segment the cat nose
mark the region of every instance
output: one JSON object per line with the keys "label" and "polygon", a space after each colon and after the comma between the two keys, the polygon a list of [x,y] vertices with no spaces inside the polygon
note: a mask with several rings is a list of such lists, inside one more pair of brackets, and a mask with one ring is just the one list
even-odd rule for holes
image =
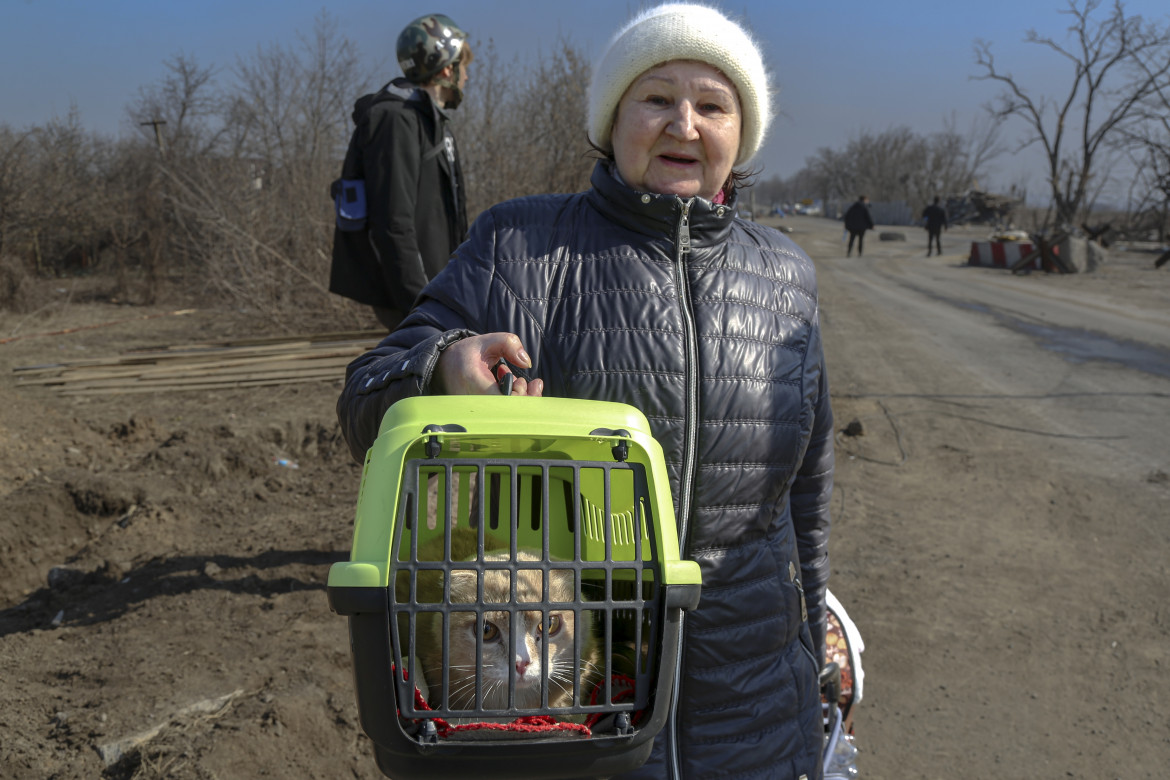
{"label": "cat nose", "polygon": [[515,667],[518,675],[523,676],[525,672],[529,665],[529,662],[525,660],[516,660]]}

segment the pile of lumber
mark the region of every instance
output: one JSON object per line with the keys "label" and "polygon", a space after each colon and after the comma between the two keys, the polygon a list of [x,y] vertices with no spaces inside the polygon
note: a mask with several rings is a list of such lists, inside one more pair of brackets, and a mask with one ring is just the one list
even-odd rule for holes
{"label": "pile of lumber", "polygon": [[43,385],[66,395],[79,395],[195,391],[258,387],[314,381],[336,381],[344,378],[347,363],[377,344],[385,335],[384,331],[315,334],[306,336],[194,344],[129,351],[116,356],[14,368],[18,385]]}

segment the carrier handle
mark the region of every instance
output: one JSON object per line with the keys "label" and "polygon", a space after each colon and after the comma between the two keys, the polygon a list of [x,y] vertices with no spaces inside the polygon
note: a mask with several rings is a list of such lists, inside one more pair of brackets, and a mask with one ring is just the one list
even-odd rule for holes
{"label": "carrier handle", "polygon": [[819,674],[819,684],[830,708],[836,707],[841,696],[842,684],[840,665],[835,662],[829,662],[823,666]]}
{"label": "carrier handle", "polygon": [[[623,437],[627,439],[631,438],[631,434],[626,429],[619,429],[597,428],[590,432],[590,436],[601,436],[612,437],[616,436]],[[612,447],[611,451],[615,460],[620,462],[624,462],[628,459],[629,443],[625,441],[620,441]]]}
{"label": "carrier handle", "polygon": [[[455,424],[442,425],[430,424],[423,428],[423,433],[466,433],[467,429],[461,425]],[[441,451],[442,444],[437,436],[432,435],[427,441],[425,447],[425,451],[427,459],[432,459],[437,458]]]}

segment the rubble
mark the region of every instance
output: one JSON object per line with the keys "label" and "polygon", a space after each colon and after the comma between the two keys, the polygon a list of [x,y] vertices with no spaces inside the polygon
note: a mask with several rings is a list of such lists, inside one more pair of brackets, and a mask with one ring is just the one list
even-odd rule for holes
{"label": "rubble", "polygon": [[1000,224],[1005,223],[1013,211],[1024,203],[1022,199],[973,190],[964,196],[957,198],[947,198],[946,208],[949,224],[977,223]]}

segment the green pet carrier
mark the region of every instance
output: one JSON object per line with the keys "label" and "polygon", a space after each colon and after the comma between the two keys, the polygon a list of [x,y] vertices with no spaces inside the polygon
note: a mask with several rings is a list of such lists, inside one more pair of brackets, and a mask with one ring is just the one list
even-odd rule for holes
{"label": "green pet carrier", "polygon": [[663,454],[640,411],[622,404],[564,399],[492,396],[439,396],[404,399],[389,409],[364,465],[350,561],[332,565],[327,586],[331,608],[348,618],[360,719],[382,772],[397,779],[606,777],[636,768],[647,759],[669,709],[679,649],[680,612],[698,604],[701,582],[698,564],[681,559]]}

